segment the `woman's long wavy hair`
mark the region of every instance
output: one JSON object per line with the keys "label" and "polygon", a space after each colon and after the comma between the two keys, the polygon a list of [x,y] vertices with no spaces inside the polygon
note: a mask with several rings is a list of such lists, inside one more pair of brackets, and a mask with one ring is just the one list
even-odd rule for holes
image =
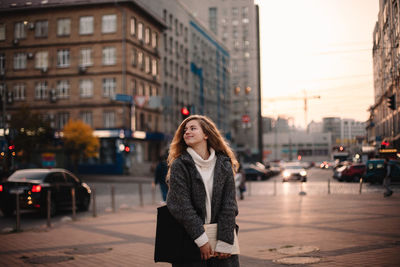
{"label": "woman's long wavy hair", "polygon": [[[229,157],[232,165],[232,169],[235,174],[238,169],[239,164],[232,150],[225,140],[221,134],[213,121],[209,118],[205,116],[201,115],[191,115],[182,122],[176,131],[173,139],[170,146],[169,151],[168,159],[167,160],[169,168],[172,164],[188,147],[183,138],[185,128],[187,123],[192,120],[197,120],[199,123],[205,135],[208,136],[207,143],[208,149],[211,147],[217,152],[223,153]],[[168,171],[167,180],[168,180],[170,175],[170,171]]]}

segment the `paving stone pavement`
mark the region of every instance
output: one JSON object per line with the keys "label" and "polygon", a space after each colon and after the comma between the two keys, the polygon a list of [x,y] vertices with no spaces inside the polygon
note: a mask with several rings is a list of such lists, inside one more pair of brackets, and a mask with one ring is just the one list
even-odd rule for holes
{"label": "paving stone pavement", "polygon": [[[251,196],[242,201],[238,201],[240,213],[237,220],[240,227],[239,238],[241,252],[240,261],[242,266],[287,266],[279,262],[286,258],[294,262],[294,266],[399,266],[400,260],[400,195],[394,195],[388,199],[379,194],[364,194],[362,195],[290,196]],[[0,266],[171,266],[166,263],[153,263],[156,206],[149,205],[100,215],[94,218],[88,217],[76,221],[60,223],[50,228],[42,227],[18,233],[0,234]],[[297,256],[311,257],[319,262],[311,264],[304,264],[311,258],[292,258]]]}

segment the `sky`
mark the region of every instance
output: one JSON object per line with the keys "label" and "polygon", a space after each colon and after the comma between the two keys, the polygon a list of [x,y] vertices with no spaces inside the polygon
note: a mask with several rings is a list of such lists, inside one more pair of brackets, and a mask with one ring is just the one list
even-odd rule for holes
{"label": "sky", "polygon": [[280,116],[289,118],[292,125],[305,127],[304,96],[310,97],[308,102],[307,122],[313,121],[320,122],[323,117],[337,117],[354,119],[358,121],[365,121],[369,118],[368,107],[374,104],[373,73],[372,56],[373,30],[378,17],[379,7],[379,0],[254,0],[260,7],[261,65],[262,115],[276,118]]}

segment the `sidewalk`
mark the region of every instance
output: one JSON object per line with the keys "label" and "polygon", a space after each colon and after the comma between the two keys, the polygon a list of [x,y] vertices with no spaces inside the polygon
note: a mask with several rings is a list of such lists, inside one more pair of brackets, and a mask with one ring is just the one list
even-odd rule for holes
{"label": "sidewalk", "polygon": [[[389,198],[383,198],[381,194],[365,194],[361,195],[291,196],[252,196],[238,202],[240,214],[237,221],[240,227],[239,240],[241,251],[241,266],[287,266],[279,262],[306,263],[316,262],[313,266],[398,266],[400,259],[400,196],[396,194]],[[36,263],[47,266],[171,266],[165,263],[154,264],[153,260],[156,206],[144,206],[101,215],[95,218],[86,218],[73,222],[61,223],[50,229],[42,228],[20,233],[0,234],[0,266],[26,266]]]}

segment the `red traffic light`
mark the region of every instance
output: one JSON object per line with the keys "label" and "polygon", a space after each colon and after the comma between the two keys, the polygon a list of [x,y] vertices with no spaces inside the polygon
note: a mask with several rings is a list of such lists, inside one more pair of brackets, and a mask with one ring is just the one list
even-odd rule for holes
{"label": "red traffic light", "polygon": [[189,116],[190,114],[190,110],[189,112],[188,108],[184,107],[182,108],[181,109],[181,114],[184,116]]}
{"label": "red traffic light", "polygon": [[126,145],[124,149],[125,152],[130,152],[130,147]]}
{"label": "red traffic light", "polygon": [[9,145],[8,149],[10,150],[14,150],[15,146],[16,145]]}

